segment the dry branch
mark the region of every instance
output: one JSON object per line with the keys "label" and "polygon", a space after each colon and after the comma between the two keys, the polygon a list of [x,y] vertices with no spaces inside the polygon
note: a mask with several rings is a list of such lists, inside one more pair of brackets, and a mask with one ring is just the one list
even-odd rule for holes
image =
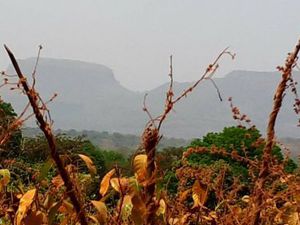
{"label": "dry branch", "polygon": [[228,48],[225,48],[217,57],[206,69],[200,78],[194,84],[184,91],[176,98],[174,100],[173,83],[173,58],[171,54],[170,58],[169,73],[170,80],[170,84],[168,90],[166,94],[165,104],[165,108],[163,112],[159,117],[153,118],[149,112],[146,106],[145,100],[147,95],[145,95],[143,105],[144,105],[143,109],[147,114],[151,120],[147,124],[142,136],[142,146],[145,151],[147,155],[147,172],[148,182],[145,188],[146,196],[145,202],[147,207],[146,224],[155,224],[155,215],[157,207],[157,203],[155,202],[156,172],[155,157],[157,144],[158,144],[161,137],[160,133],[160,128],[170,112],[171,112],[175,104],[185,97],[197,87],[202,81],[207,80],[211,80],[214,86],[217,90],[220,100],[221,98],[219,90],[216,85],[212,80],[212,77],[216,71],[219,67],[219,60],[225,55],[230,55],[234,59],[235,55],[228,51]]}
{"label": "dry branch", "polygon": [[57,148],[55,138],[52,131],[50,124],[45,120],[41,109],[38,103],[40,99],[39,95],[34,89],[30,87],[17,62],[13,54],[7,46],[4,46],[9,56],[15,70],[19,78],[21,84],[28,98],[40,128],[43,132],[47,140],[49,147],[51,151],[51,155],[56,164],[57,167],[66,187],[67,193],[75,209],[78,216],[79,220],[82,225],[87,225],[86,217],[85,216],[85,212],[80,201],[76,195],[75,188],[74,184],[73,184],[69,175],[65,168],[61,159],[60,158]]}
{"label": "dry branch", "polygon": [[296,64],[298,54],[300,50],[300,40],[299,40],[293,52],[289,54],[286,60],[284,67],[280,68],[282,74],[282,78],[280,82],[277,87],[273,100],[273,105],[272,110],[270,114],[267,128],[267,132],[266,143],[263,153],[263,160],[260,172],[255,188],[254,192],[254,196],[256,196],[255,203],[256,212],[253,224],[257,225],[260,224],[260,212],[261,206],[263,202],[263,190],[266,179],[270,172],[270,168],[272,161],[272,157],[271,155],[274,144],[275,132],[275,126],[277,117],[281,107],[283,99],[287,84],[291,77],[293,68]]}

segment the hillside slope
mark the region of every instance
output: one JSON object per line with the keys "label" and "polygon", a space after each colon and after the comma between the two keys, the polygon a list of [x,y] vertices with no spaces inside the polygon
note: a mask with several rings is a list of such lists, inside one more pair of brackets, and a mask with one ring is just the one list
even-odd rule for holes
{"label": "hillside slope", "polygon": [[[90,130],[126,133],[131,134],[140,134],[143,129],[148,118],[142,110],[143,98],[145,93],[135,92],[124,88],[115,78],[111,69],[102,65],[70,60],[41,58],[37,73],[37,87],[43,97],[48,99],[55,91],[59,94],[57,98],[49,107],[55,123],[55,128],[65,129]],[[272,104],[273,94],[281,75],[276,72],[235,71],[222,78],[215,79],[220,89],[224,100],[220,102],[213,86],[208,80],[204,82],[190,95],[176,106],[174,111],[167,120],[163,127],[163,133],[169,137],[192,138],[201,136],[210,131],[219,131],[225,126],[234,125],[227,97],[232,96],[235,104],[240,108],[243,113],[247,113],[254,123],[264,132],[267,119]],[[296,126],[297,118],[292,109],[293,99],[292,94],[287,94],[277,125],[278,136],[299,138],[299,130]],[[168,85],[164,84],[148,92],[147,106],[154,116],[163,110],[165,95]],[[12,102],[17,111],[24,107],[26,99],[1,88],[0,95],[7,101]],[[30,74],[36,59],[32,58],[19,61],[25,74]],[[173,84],[175,93],[179,93],[192,83],[177,83]],[[299,73],[295,73],[295,80],[299,79]],[[12,68],[8,67],[8,71],[12,72]],[[27,123],[30,127],[34,122]]]}

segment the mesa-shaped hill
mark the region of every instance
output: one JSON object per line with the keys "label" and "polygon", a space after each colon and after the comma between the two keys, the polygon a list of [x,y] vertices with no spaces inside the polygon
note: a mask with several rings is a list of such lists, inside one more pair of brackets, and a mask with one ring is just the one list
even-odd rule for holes
{"label": "mesa-shaped hill", "polygon": [[[109,68],[102,65],[71,60],[41,58],[37,70],[37,82],[36,87],[45,100],[55,92],[59,94],[56,100],[49,105],[56,129],[66,129],[91,130],[137,134],[141,133],[148,119],[146,114],[142,111],[144,93],[131,91],[123,87],[114,77],[113,71]],[[189,138],[200,137],[211,131],[220,131],[225,126],[235,125],[227,99],[231,96],[235,105],[239,107],[242,113],[246,113],[251,118],[253,123],[264,133],[268,116],[271,109],[274,91],[281,77],[278,72],[233,71],[222,78],[216,78],[215,81],[220,89],[223,100],[221,103],[213,86],[208,80],[202,83],[185,99],[177,104],[164,125],[162,131],[164,135],[171,137]],[[292,107],[294,97],[288,90],[276,128],[280,137],[294,137],[299,138],[299,129],[296,125],[297,119]],[[168,84],[164,84],[148,92],[147,104],[150,112],[155,116],[162,112]],[[24,107],[26,98],[5,89],[0,89],[0,95],[7,101],[11,102],[18,112]],[[34,57],[19,61],[23,72],[30,75],[35,63]],[[192,84],[174,82],[174,91],[176,95]],[[294,73],[295,80],[299,80],[300,73]],[[10,65],[7,72],[14,73]]]}

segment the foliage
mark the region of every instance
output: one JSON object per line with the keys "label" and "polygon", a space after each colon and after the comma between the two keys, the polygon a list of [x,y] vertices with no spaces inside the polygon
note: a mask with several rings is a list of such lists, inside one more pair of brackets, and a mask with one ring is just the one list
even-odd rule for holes
{"label": "foliage", "polygon": [[102,152],[104,159],[106,168],[111,169],[115,167],[117,164],[117,166],[126,170],[129,170],[130,168],[130,163],[128,159],[126,159],[124,155],[118,152],[114,151],[110,150],[112,151],[103,150]]}
{"label": "foliage", "polygon": [[[223,148],[229,153],[236,152],[239,156],[246,157],[252,160],[257,159],[261,159],[262,157],[263,150],[265,146],[265,142],[258,130],[254,127],[248,128],[240,126],[236,127],[225,127],[223,131],[219,133],[210,133],[205,136],[201,139],[193,140],[189,147],[204,147],[208,148],[208,149],[212,147]],[[189,161],[190,163],[200,165],[212,165],[220,160],[227,162],[234,177],[235,176],[239,176],[243,181],[247,181],[248,177],[248,172],[247,165],[244,164],[235,160],[230,157],[226,157],[212,154],[208,152],[206,153],[198,154],[194,154],[190,156]],[[275,159],[281,162],[284,158],[278,145],[273,146],[272,154]],[[296,163],[289,159],[287,160],[285,168],[287,172],[293,172],[297,167]]]}
{"label": "foliage", "polygon": [[[56,137],[56,141],[59,153],[63,155],[68,155],[68,159],[65,160],[71,161],[75,164],[79,166],[80,168],[84,167],[81,161],[78,156],[78,154],[86,154],[92,158],[98,171],[104,173],[106,169],[105,168],[104,157],[101,150],[97,149],[90,141],[86,140],[81,137],[76,137],[72,138],[67,136],[63,134],[57,134]],[[50,151],[45,137],[41,136],[37,136],[32,138],[24,138],[23,143],[23,149],[20,155],[20,158],[27,162],[34,163],[42,162],[46,160],[50,157]]]}
{"label": "foliage", "polygon": [[[215,146],[219,148],[225,148],[229,152],[233,151],[233,150],[237,151],[239,155],[243,156],[247,156],[253,159],[256,157],[261,159],[263,147],[263,142],[260,134],[258,130],[254,127],[248,129],[244,127],[225,127],[223,131],[218,133],[209,133],[201,139],[197,139],[192,141],[190,147],[194,147],[198,146],[203,147],[208,147]],[[282,155],[276,151],[276,156],[282,159]],[[211,162],[203,162],[208,164]],[[211,155],[208,157],[212,157]]]}
{"label": "foliage", "polygon": [[[19,154],[21,143],[22,137],[22,133],[20,129],[14,129],[10,135],[9,136],[9,140],[6,141],[4,145],[1,145],[0,150],[0,157],[3,158],[11,157],[15,157]],[[0,99],[0,136],[4,136],[2,135],[10,129],[10,127],[16,118],[17,115],[14,110],[11,104],[5,102]]]}
{"label": "foliage", "polygon": [[[101,149],[108,149],[113,151],[118,152],[127,157],[131,155],[133,151],[137,149],[140,143],[140,138],[138,135],[128,134],[123,134],[116,132],[110,133],[106,131],[102,131],[102,132],[86,130],[80,131],[74,130],[76,129],[64,130],[59,129],[54,131],[55,134],[64,134],[69,137],[83,137],[91,141],[93,145],[97,146]],[[159,143],[158,150],[162,150],[171,146],[174,147],[178,147],[188,145],[189,141],[179,138],[173,138],[163,137]],[[42,134],[38,128],[32,128],[26,127],[21,129],[25,137],[34,137]]]}
{"label": "foliage", "polygon": [[183,147],[168,147],[170,148],[165,148],[161,151],[158,151],[157,155],[158,171],[158,172],[162,178],[158,184],[162,188],[168,191],[169,194],[174,195],[177,193],[178,184],[178,180],[175,172],[176,170],[180,165],[181,160],[184,149]]}
{"label": "foliage", "polygon": [[17,116],[17,115],[14,110],[11,104],[3,101],[1,101],[0,106],[1,113],[3,113],[9,120],[9,117],[13,118]]}
{"label": "foliage", "polygon": [[157,161],[159,170],[162,171],[172,170],[173,168],[178,166],[178,164],[182,157],[182,153],[184,152],[184,147],[167,147],[169,148],[165,148],[161,151],[158,151],[157,156]]}

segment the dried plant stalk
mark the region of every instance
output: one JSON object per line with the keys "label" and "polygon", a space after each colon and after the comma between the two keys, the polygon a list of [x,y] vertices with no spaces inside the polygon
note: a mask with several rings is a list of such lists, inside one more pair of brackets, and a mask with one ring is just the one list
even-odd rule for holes
{"label": "dried plant stalk", "polygon": [[213,63],[208,66],[205,71],[197,81],[187,89],[181,93],[178,97],[174,99],[173,84],[173,58],[174,57],[170,56],[170,70],[169,74],[170,80],[170,84],[166,94],[165,104],[165,108],[162,114],[155,118],[152,117],[147,108],[145,102],[146,94],[144,100],[144,105],[143,109],[149,116],[150,120],[146,127],[142,136],[142,145],[147,155],[147,172],[148,180],[147,184],[145,188],[145,192],[146,197],[145,201],[147,209],[146,224],[155,224],[155,215],[157,207],[157,203],[155,201],[156,174],[155,155],[156,151],[156,147],[161,137],[159,132],[162,125],[165,120],[169,114],[172,110],[175,104],[180,101],[195,89],[202,81],[207,80],[211,80],[218,93],[219,98],[221,99],[219,90],[216,85],[212,80],[212,77],[216,71],[219,67],[219,60],[225,55],[230,55],[234,59],[235,55],[228,51],[228,48],[225,48],[217,57],[213,62]]}
{"label": "dried plant stalk", "polygon": [[75,187],[71,180],[71,179],[63,164],[62,160],[60,158],[57,148],[55,138],[52,131],[50,124],[45,120],[40,108],[39,109],[38,102],[39,98],[37,93],[34,88],[30,87],[17,62],[13,54],[7,46],[4,46],[9,56],[15,70],[19,78],[21,84],[28,98],[36,118],[39,124],[40,129],[42,130],[46,138],[51,152],[51,156],[55,162],[59,172],[63,180],[66,187],[67,193],[75,209],[78,216],[79,220],[82,225],[86,225],[88,224],[85,216],[85,212],[80,201],[76,195]]}
{"label": "dried plant stalk", "polygon": [[295,64],[300,48],[300,39],[293,52],[293,53],[289,54],[282,72],[282,79],[277,88],[274,97],[273,106],[272,111],[269,116],[269,120],[267,130],[267,134],[266,145],[264,151],[264,168],[267,168],[269,164],[268,163],[268,159],[271,153],[274,141],[275,131],[274,127],[275,127],[276,120],[281,107],[284,95],[284,94],[287,84],[291,77],[293,67]]}
{"label": "dried plant stalk", "polygon": [[145,186],[146,197],[145,201],[147,209],[146,222],[147,225],[149,224],[150,225],[155,224],[155,216],[157,207],[155,202],[154,200],[156,183],[155,178],[156,169],[155,160],[156,147],[159,141],[159,130],[154,126],[148,126],[145,130],[143,134],[143,148],[144,148],[147,155],[147,173],[148,181],[146,187]]}
{"label": "dried plant stalk", "polygon": [[274,145],[275,131],[275,126],[277,117],[281,107],[284,95],[285,89],[286,91],[287,84],[291,77],[293,67],[296,65],[297,57],[300,50],[300,39],[293,52],[289,54],[286,60],[284,67],[279,70],[282,72],[282,78],[280,82],[277,87],[274,97],[272,110],[270,114],[267,128],[267,132],[266,143],[263,154],[263,160],[261,168],[254,192],[254,196],[256,196],[255,203],[255,207],[256,211],[254,220],[253,224],[257,225],[260,224],[260,208],[263,201],[263,187],[265,183],[267,177],[270,172],[270,168],[272,161],[271,157],[272,149]]}

